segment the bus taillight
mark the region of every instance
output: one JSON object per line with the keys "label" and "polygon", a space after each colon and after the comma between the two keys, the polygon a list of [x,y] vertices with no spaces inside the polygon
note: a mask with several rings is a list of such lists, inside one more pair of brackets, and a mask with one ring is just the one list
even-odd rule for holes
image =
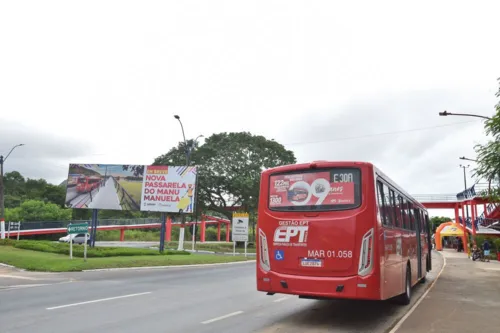
{"label": "bus taillight", "polygon": [[270,264],[269,253],[266,235],[265,234],[260,228],[259,230],[259,247],[260,253],[259,262],[260,268],[266,272],[270,271]]}
{"label": "bus taillight", "polygon": [[369,274],[372,270],[373,266],[373,235],[374,231],[372,227],[363,237],[360,252],[359,266],[358,271],[358,275],[365,276]]}

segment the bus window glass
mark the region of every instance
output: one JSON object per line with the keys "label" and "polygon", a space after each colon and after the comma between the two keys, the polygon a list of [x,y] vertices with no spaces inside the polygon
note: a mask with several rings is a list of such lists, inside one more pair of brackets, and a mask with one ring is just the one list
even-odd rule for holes
{"label": "bus window glass", "polygon": [[396,202],[394,190],[390,189],[391,208],[391,213],[394,217],[394,225],[395,227],[399,227],[400,225],[399,226],[400,220],[399,222],[398,216],[397,209],[398,211],[398,206]]}
{"label": "bus window glass", "polygon": [[409,223],[409,227],[408,229],[413,231],[414,230],[415,230],[414,218],[413,211],[413,204],[411,202],[407,202],[408,207]]}
{"label": "bus window glass", "polygon": [[275,211],[335,211],[353,209],[361,206],[361,171],[357,168],[331,168],[327,169],[309,169],[288,173],[274,174],[270,176],[270,184],[268,202],[269,209]]}
{"label": "bus window glass", "polygon": [[391,203],[390,194],[388,186],[385,184],[383,185],[384,191],[384,195],[385,211],[387,219],[387,225],[391,226],[394,225],[394,218],[393,211]]}
{"label": "bus window glass", "polygon": [[403,212],[402,201],[402,197],[399,195],[397,195],[396,202],[396,207],[395,205],[397,219],[398,221],[398,227],[403,228],[404,228]]}
{"label": "bus window glass", "polygon": [[417,231],[417,230],[419,231],[421,227],[421,222],[420,209],[417,207],[415,207],[413,213],[414,218],[415,226],[414,230]]}
{"label": "bus window glass", "polygon": [[384,200],[383,184],[379,181],[377,181],[377,196],[379,211],[381,216],[381,220],[384,225],[386,225],[387,224],[386,211],[384,207]]}

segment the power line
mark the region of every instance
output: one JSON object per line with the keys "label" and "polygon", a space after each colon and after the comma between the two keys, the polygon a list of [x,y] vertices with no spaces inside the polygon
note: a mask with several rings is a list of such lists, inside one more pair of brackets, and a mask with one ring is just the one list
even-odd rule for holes
{"label": "power line", "polygon": [[325,140],[316,141],[302,142],[287,143],[283,144],[284,146],[297,145],[313,144],[318,143],[323,143],[337,141],[357,139],[386,135],[399,134],[403,133],[420,131],[433,129],[447,127],[456,125],[469,123],[478,122],[479,121],[468,121],[464,122],[460,122],[448,124],[429,127],[425,127],[405,130],[396,131],[379,133],[350,137],[344,137]]}

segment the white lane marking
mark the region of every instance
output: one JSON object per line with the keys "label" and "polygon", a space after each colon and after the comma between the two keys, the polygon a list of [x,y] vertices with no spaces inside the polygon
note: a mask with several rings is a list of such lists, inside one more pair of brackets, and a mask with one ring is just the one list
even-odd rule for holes
{"label": "white lane marking", "polygon": [[119,299],[133,297],[149,294],[152,292],[146,292],[142,293],[132,294],[120,296],[107,298],[89,301],[82,302],[64,305],[54,307],[46,308],[47,310],[51,310],[69,307],[83,305],[93,303],[101,302]]}
{"label": "white lane marking", "polygon": [[290,298],[291,297],[281,297],[283,298],[279,298],[275,300],[273,300],[273,302],[278,303],[286,300]]}
{"label": "white lane marking", "polygon": [[36,281],[36,280],[40,280],[42,279],[27,277],[15,275],[12,275],[0,274],[0,278],[9,278],[16,279],[29,280]]}
{"label": "white lane marking", "polygon": [[394,327],[389,333],[395,333],[402,325],[406,320],[414,311],[418,306],[425,298],[434,286],[437,281],[442,273],[446,265],[446,257],[441,254],[438,252],[442,257],[443,259],[443,265],[440,271],[437,276],[428,289],[413,306],[408,312]]}
{"label": "white lane marking", "polygon": [[229,314],[218,317],[202,322],[202,324],[207,324],[224,319],[241,314],[244,311],[236,311],[238,312],[229,313]]}
{"label": "white lane marking", "polygon": [[10,288],[14,289],[25,288],[33,287],[44,286],[51,285],[49,284],[29,284],[25,285],[10,285],[5,287],[5,289],[10,289]]}

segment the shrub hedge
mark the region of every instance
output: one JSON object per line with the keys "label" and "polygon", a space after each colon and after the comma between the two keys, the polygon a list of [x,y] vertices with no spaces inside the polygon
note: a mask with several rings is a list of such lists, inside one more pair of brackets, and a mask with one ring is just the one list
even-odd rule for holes
{"label": "shrub hedge", "polygon": [[[184,251],[167,250],[160,254],[157,250],[138,248],[110,247],[93,247],[95,248],[87,247],[87,257],[91,258],[125,256],[143,256],[148,255],[152,256],[159,255],[190,255],[190,252]],[[15,241],[6,239],[0,241],[0,245],[7,246],[12,246],[16,248],[35,251],[69,255],[70,251],[69,243],[62,243],[46,241],[31,241],[25,240]],[[84,257],[84,246],[73,244],[73,256],[78,257]]]}

